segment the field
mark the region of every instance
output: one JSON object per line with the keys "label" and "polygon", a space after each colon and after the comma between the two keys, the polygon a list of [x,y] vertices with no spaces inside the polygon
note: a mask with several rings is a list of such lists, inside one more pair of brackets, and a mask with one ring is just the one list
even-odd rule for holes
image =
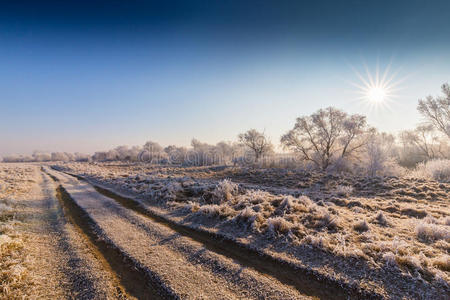
{"label": "field", "polygon": [[357,299],[447,299],[449,295],[450,269],[450,234],[449,183],[403,177],[362,177],[280,169],[259,169],[236,167],[182,167],[113,162],[105,163],[1,164],[1,230],[2,298],[40,297],[51,289],[54,297],[105,298],[123,298],[240,299],[244,298],[289,299]]}

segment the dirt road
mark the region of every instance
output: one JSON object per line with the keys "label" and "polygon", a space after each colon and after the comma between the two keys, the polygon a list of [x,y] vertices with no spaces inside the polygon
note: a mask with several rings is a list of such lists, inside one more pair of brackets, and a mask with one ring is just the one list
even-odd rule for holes
{"label": "dirt road", "polygon": [[[304,291],[282,276],[282,265],[278,273],[268,272],[252,258],[246,258],[204,243],[165,224],[126,207],[114,199],[101,194],[91,185],[66,174],[45,168],[42,171],[43,180],[41,184],[42,192],[46,194],[46,202],[39,204],[46,207],[48,213],[43,216],[47,221],[49,228],[41,230],[58,236],[57,241],[50,246],[42,244],[43,248],[51,249],[48,254],[48,265],[59,265],[58,274],[46,274],[64,283],[53,290],[59,290],[57,298],[62,295],[67,298],[88,299],[124,298],[155,299],[177,298],[182,299],[296,299],[327,298],[308,289]],[[51,261],[55,256],[58,261]]]}

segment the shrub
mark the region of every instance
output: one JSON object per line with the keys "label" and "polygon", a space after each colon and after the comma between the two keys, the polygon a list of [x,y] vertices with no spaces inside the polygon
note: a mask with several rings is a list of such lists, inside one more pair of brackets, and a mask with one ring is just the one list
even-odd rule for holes
{"label": "shrub", "polygon": [[240,211],[240,212],[235,218],[236,221],[248,222],[252,222],[256,219],[257,215],[257,214],[254,210],[249,207],[246,207],[246,208]]}
{"label": "shrub", "polygon": [[412,176],[421,178],[438,180],[436,181],[450,182],[450,159],[436,159],[432,160],[426,162],[420,163],[416,168],[412,174]]}
{"label": "shrub", "polygon": [[267,221],[269,231],[273,233],[282,233],[284,234],[290,231],[293,226],[293,224],[285,220],[284,218],[280,217],[275,217],[273,218],[269,218]]}
{"label": "shrub", "polygon": [[367,220],[362,220],[360,221],[359,221],[355,223],[354,222],[353,228],[357,231],[362,232],[367,231],[369,230],[369,226],[367,222],[365,221]]}
{"label": "shrub", "polygon": [[442,270],[448,272],[450,272],[450,256],[445,254],[441,256],[434,259],[433,261],[433,265]]}
{"label": "shrub", "polygon": [[337,195],[342,196],[348,196],[353,193],[353,189],[354,190],[352,186],[349,186],[339,185],[337,186],[336,187],[336,191]]}
{"label": "shrub", "polygon": [[330,229],[334,229],[338,227],[338,224],[336,219],[332,217],[328,211],[323,208],[318,210],[314,216],[316,220],[314,226],[314,227],[318,228],[322,227],[326,227]]}
{"label": "shrub", "polygon": [[433,242],[437,240],[446,240],[450,239],[450,233],[448,229],[443,226],[435,224],[425,223],[427,222],[421,222],[416,226],[415,230],[417,238],[423,241],[429,242]]}
{"label": "shrub", "polygon": [[308,196],[303,195],[298,198],[299,202],[303,204],[307,207],[312,208],[316,206],[315,202],[311,200]]}
{"label": "shrub", "polygon": [[259,190],[248,190],[245,195],[248,199],[250,203],[255,204],[263,203],[265,200],[271,197],[271,194],[267,192]]}
{"label": "shrub", "polygon": [[234,183],[230,180],[228,179],[224,179],[218,183],[213,192],[213,195],[219,202],[230,201],[233,199],[233,196],[237,195],[238,191],[238,185]]}
{"label": "shrub", "polygon": [[374,219],[375,219],[377,223],[381,225],[386,226],[388,222],[387,221],[387,220],[382,211],[379,211],[375,217]]}
{"label": "shrub", "polygon": [[322,238],[324,237],[317,237],[312,235],[308,235],[303,238],[302,242],[320,249],[325,249],[328,245],[324,239]]}
{"label": "shrub", "polygon": [[235,212],[232,208],[227,205],[221,204],[223,205],[219,205],[214,204],[210,205],[205,205],[201,206],[198,210],[198,213],[213,217],[218,217],[225,218],[231,216],[235,214]]}
{"label": "shrub", "polygon": [[215,204],[211,205],[205,205],[201,206],[198,210],[198,212],[204,214],[204,215],[213,216],[218,216],[220,212],[220,206]]}

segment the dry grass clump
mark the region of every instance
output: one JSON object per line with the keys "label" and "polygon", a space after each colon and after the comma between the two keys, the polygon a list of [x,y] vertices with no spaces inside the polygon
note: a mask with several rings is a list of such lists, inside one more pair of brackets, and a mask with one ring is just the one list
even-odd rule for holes
{"label": "dry grass clump", "polygon": [[328,248],[328,245],[323,237],[319,236],[307,235],[302,239],[302,243],[313,246],[320,249],[324,249]]}
{"label": "dry grass clump", "polygon": [[417,225],[415,229],[416,235],[419,240],[426,242],[433,242],[437,240],[450,240],[450,230],[447,228],[443,226],[436,224],[424,222],[423,221]]}
{"label": "dry grass clump", "polygon": [[250,224],[253,229],[257,231],[259,231],[261,228],[262,223],[264,222],[264,218],[261,213],[255,212],[252,208],[248,207],[246,207],[246,208],[242,210],[234,217],[234,221],[237,223]]}
{"label": "dry grass clump", "polygon": [[253,222],[258,214],[258,213],[253,210],[252,208],[248,207],[246,207],[237,214],[235,218],[236,221],[249,222]]}
{"label": "dry grass clump", "polygon": [[266,199],[270,198],[271,194],[267,192],[259,190],[248,190],[245,195],[245,196],[251,204],[257,204],[262,203],[266,201]]}
{"label": "dry grass clump", "polygon": [[379,211],[374,218],[375,221],[379,224],[383,226],[387,226],[388,224],[387,218],[385,216],[382,211]]}
{"label": "dry grass clump", "polygon": [[368,231],[369,230],[369,226],[366,220],[364,218],[363,220],[357,221],[357,222],[353,224],[353,228],[357,231],[362,232]]}
{"label": "dry grass clump", "polygon": [[314,213],[313,217],[315,220],[314,224],[313,224],[315,228],[327,227],[329,229],[334,229],[338,228],[338,222],[336,217],[332,217],[328,210],[324,208],[320,208]]}
{"label": "dry grass clump", "polygon": [[450,272],[450,256],[446,254],[444,254],[436,258],[432,261],[432,264],[436,267],[444,271],[449,272]]}
{"label": "dry grass clump", "polygon": [[311,203],[312,203],[310,199],[305,196],[303,196],[297,199],[292,196],[285,196],[280,203],[278,208],[283,214],[283,215],[287,213],[301,213],[308,212],[310,209]]}
{"label": "dry grass clump", "polygon": [[294,225],[281,217],[275,217],[267,219],[267,223],[269,232],[285,234],[289,232],[293,226]]}
{"label": "dry grass clump", "polygon": [[8,234],[0,234],[0,299],[22,298],[17,295],[24,295],[27,287],[32,284],[32,279],[25,265],[26,257],[26,252],[24,248],[24,243],[21,235],[14,233],[10,236],[11,232]]}
{"label": "dry grass clump", "polygon": [[336,187],[336,194],[339,196],[350,196],[353,192],[354,190],[352,186],[338,185]]}
{"label": "dry grass clump", "polygon": [[17,165],[5,166],[0,165],[0,186],[2,187],[0,191],[0,299],[26,299],[28,289],[33,283],[33,279],[26,266],[26,252],[23,235],[17,230],[17,226],[22,222],[16,218],[17,213],[20,208],[14,199],[17,199],[28,193],[34,181],[34,171],[30,167]]}
{"label": "dry grass clump", "polygon": [[212,217],[219,217],[224,218],[235,215],[235,212],[230,206],[222,204],[221,205],[213,204],[211,205],[205,205],[201,206],[198,210],[198,213]]}
{"label": "dry grass clump", "polygon": [[397,254],[396,258],[396,262],[401,266],[403,266],[413,270],[423,270],[421,261],[420,261],[418,257],[410,255],[404,256],[398,256]]}
{"label": "dry grass clump", "polygon": [[238,195],[238,184],[233,183],[232,181],[228,179],[224,179],[217,184],[213,192],[214,197],[219,203],[223,202],[230,201],[234,198],[232,197]]}
{"label": "dry grass clump", "polygon": [[387,266],[395,266],[397,265],[396,261],[395,254],[389,251],[389,252],[384,253],[382,257]]}

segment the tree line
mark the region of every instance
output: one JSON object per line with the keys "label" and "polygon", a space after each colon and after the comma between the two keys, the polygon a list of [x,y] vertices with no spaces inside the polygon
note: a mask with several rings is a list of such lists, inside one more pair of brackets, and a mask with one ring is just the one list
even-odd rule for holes
{"label": "tree line", "polygon": [[144,146],[120,146],[109,151],[97,152],[93,156],[77,153],[73,154],[57,152],[48,154],[35,151],[31,156],[9,156],[4,158],[3,162],[32,161],[122,161],[190,165],[260,164],[284,158],[295,163],[323,170],[353,168],[357,166],[365,168],[370,174],[376,174],[381,170],[397,165],[405,167],[412,167],[421,162],[436,159],[450,159],[450,149],[448,143],[450,139],[450,87],[445,83],[442,87],[442,95],[437,97],[429,96],[418,101],[417,109],[424,119],[415,129],[403,131],[396,136],[388,133],[383,133],[368,124],[365,116],[357,114],[349,114],[339,109],[332,107],[321,109],[310,115],[297,118],[293,128],[280,137],[280,144],[287,154],[275,153],[274,146],[265,133],[252,129],[238,135],[237,142],[222,142],[212,145],[193,139],[190,148],[171,145],[164,148],[156,142],[149,141]]}

